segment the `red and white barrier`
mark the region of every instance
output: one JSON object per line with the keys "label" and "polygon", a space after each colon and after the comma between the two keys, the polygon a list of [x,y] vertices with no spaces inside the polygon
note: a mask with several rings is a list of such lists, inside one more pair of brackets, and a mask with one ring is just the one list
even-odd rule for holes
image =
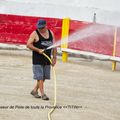
{"label": "red and white barrier", "polygon": [[[12,15],[4,14],[0,14],[0,43],[20,44],[26,44],[28,38],[31,32],[36,29],[35,26],[36,23],[38,19],[43,17],[36,17],[24,16]],[[69,49],[72,49],[84,51],[91,52],[99,54],[108,55],[112,56],[113,55],[114,37],[114,29],[111,25],[107,27],[111,27],[112,31],[108,34],[103,34],[100,36],[92,36],[84,39],[86,39],[86,40],[74,42],[70,43],[68,46]],[[44,17],[45,20],[46,19],[48,28],[52,30],[54,32],[56,40],[60,40],[61,38],[62,23],[62,19],[54,18],[47,18]],[[82,28],[89,26],[91,23],[84,22],[80,21],[72,20],[70,22],[70,34],[71,34]],[[118,28],[116,46],[115,55],[116,57],[120,57],[120,28]],[[107,25],[102,25],[105,26]]]}

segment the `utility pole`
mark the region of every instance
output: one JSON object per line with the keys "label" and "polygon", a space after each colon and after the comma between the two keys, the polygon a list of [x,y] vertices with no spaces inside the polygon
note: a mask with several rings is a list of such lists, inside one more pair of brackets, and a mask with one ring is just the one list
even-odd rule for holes
{"label": "utility pole", "polygon": [[93,19],[93,23],[96,23],[96,13],[94,13]]}

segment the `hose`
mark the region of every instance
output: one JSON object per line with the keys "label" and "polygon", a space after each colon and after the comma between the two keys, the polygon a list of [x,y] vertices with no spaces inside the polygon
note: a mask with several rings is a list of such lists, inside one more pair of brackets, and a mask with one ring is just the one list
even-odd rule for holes
{"label": "hose", "polygon": [[[56,85],[56,75],[55,70],[53,65],[52,67],[53,74],[54,82],[54,101],[53,108],[49,110],[51,111],[48,112],[48,120],[52,120],[51,116],[54,111],[55,110],[57,101],[56,100],[57,93],[56,90],[57,92]],[[48,57],[44,52],[43,54],[50,62],[52,65],[52,59],[51,61],[50,57]]]}

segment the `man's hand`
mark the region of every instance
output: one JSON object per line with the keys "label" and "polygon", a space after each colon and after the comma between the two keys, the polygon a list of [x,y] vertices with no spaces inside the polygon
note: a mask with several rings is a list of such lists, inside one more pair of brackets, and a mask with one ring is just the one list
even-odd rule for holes
{"label": "man's hand", "polygon": [[52,64],[50,65],[54,66],[56,63],[56,57],[52,59]]}
{"label": "man's hand", "polygon": [[39,49],[38,52],[39,54],[43,54],[44,50],[45,49]]}

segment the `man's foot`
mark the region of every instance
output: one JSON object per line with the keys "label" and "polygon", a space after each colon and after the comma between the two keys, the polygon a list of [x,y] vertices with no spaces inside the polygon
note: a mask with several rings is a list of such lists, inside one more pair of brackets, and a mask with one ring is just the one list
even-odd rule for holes
{"label": "man's foot", "polygon": [[30,94],[34,96],[36,98],[40,98],[42,97],[38,95],[38,92],[34,92],[34,90],[32,90]]}
{"label": "man's foot", "polygon": [[42,100],[49,100],[49,99],[46,94],[45,94],[41,96]]}

